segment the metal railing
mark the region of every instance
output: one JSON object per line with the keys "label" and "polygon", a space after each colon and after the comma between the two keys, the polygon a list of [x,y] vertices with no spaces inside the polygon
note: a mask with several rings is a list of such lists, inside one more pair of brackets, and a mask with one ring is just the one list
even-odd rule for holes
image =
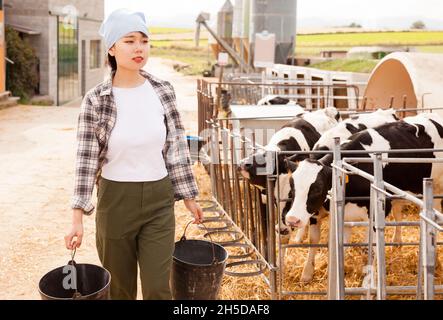
{"label": "metal railing", "polygon": [[[378,298],[385,299],[387,294],[420,294],[420,284],[416,287],[406,286],[385,286],[384,246],[413,246],[420,245],[421,251],[427,253],[420,270],[425,270],[425,298],[433,297],[435,293],[429,292],[434,275],[432,271],[434,267],[430,261],[435,251],[428,244],[439,245],[432,236],[437,224],[428,225],[432,219],[421,213],[421,222],[384,222],[384,211],[380,205],[380,193],[385,196],[405,199],[423,207],[431,193],[425,192],[422,200],[392,186],[382,180],[381,162],[431,163],[442,161],[443,159],[425,159],[393,158],[381,159],[381,153],[395,154],[409,152],[443,152],[436,149],[409,150],[341,151],[336,144],[334,151],[284,152],[276,152],[272,159],[277,159],[279,154],[291,155],[298,154],[322,154],[329,153],[334,155],[332,197],[334,205],[330,216],[329,237],[329,244],[281,244],[280,234],[276,233],[275,225],[280,223],[279,206],[284,199],[275,198],[273,192],[279,177],[278,163],[276,161],[277,174],[267,174],[266,205],[261,202],[263,191],[251,185],[236,170],[239,159],[236,155],[236,146],[240,146],[241,158],[248,156],[247,149],[251,152],[261,149],[261,145],[256,147],[254,139],[248,139],[232,132],[228,120],[209,121],[212,134],[209,140],[209,147],[205,156],[209,165],[214,201],[221,212],[220,219],[232,222],[227,228],[219,228],[216,233],[232,235],[232,240],[220,242],[230,247],[238,247],[245,250],[245,254],[233,257],[238,260],[228,265],[228,274],[235,276],[250,276],[261,275],[269,286],[272,298],[276,299],[286,295],[327,295],[329,299],[342,299],[347,295],[359,295],[364,294],[368,297],[376,292]],[[281,255],[282,249],[297,248],[329,248],[328,292],[314,291],[289,292],[282,287],[283,278],[282,269],[283,263]],[[345,288],[343,271],[344,247],[376,247],[377,255],[377,269],[369,272],[378,272],[377,287],[370,286],[355,288]],[[344,222],[343,211],[345,200],[350,200],[344,196],[343,175],[353,173],[372,181],[370,194],[371,208],[371,217],[369,223],[359,222]],[[419,243],[384,243],[384,230],[385,226],[420,226],[427,238],[421,237]],[[376,229],[376,242],[370,236],[367,243],[354,243],[344,244],[342,239],[344,226],[367,226]],[[351,165],[347,162],[375,162],[373,176]],[[243,273],[230,272],[229,268],[244,264],[254,265],[258,268],[254,271]],[[375,154],[375,158],[340,158],[350,153]],[[439,294],[443,293],[443,286],[435,286]],[[385,189],[397,194],[386,194]],[[269,272],[269,276],[264,276],[265,269]],[[372,256],[368,255],[369,266]],[[250,259],[240,260],[247,257]]]}
{"label": "metal railing", "polygon": [[[344,299],[346,291],[343,272],[344,256],[343,229],[344,225],[345,175],[357,175],[370,181],[370,209],[369,222],[358,224],[366,226],[371,230],[375,228],[376,269],[371,268],[372,262],[372,247],[374,246],[372,232],[368,232],[368,260],[369,280],[366,287],[351,289],[357,292],[365,293],[368,298],[375,292],[378,300],[385,300],[388,294],[416,294],[417,298],[421,299],[423,294],[422,283],[424,277],[424,299],[433,299],[438,289],[442,294],[443,286],[434,286],[436,249],[438,244],[436,240],[436,231],[443,231],[443,229],[436,221],[443,218],[443,214],[433,208],[433,180],[429,178],[423,179],[423,200],[396,187],[383,180],[383,163],[443,163],[443,158],[382,158],[382,152],[369,152],[375,156],[371,158],[347,158],[341,159],[341,155],[339,139],[335,141],[333,169],[332,208],[330,215],[329,244],[328,299]],[[420,232],[418,274],[417,285],[414,289],[409,286],[386,286],[385,241],[384,237],[386,228],[384,204],[386,199],[406,199],[421,208],[420,219]],[[354,165],[358,163],[373,163],[373,175],[361,170]],[[383,150],[383,153],[400,153],[435,152],[440,150],[396,150],[392,152]],[[391,227],[405,225],[404,223],[390,223]],[[377,276],[376,282],[374,278],[374,272]],[[370,284],[375,283],[375,287]]]}
{"label": "metal railing", "polygon": [[293,81],[288,79],[285,83],[278,81],[274,81],[256,82],[252,81],[234,82],[209,82],[200,78],[197,82],[197,92],[199,104],[207,102],[203,98],[212,98],[212,104],[211,109],[213,112],[214,118],[218,118],[218,112],[223,106],[226,110],[230,105],[256,105],[263,98],[269,95],[277,95],[291,100],[297,104],[307,109],[316,109],[334,106],[340,109],[346,109],[357,110],[359,102],[359,86],[352,84],[344,84],[340,83],[326,84],[324,82],[306,81]]}
{"label": "metal railing", "polygon": [[[275,225],[280,223],[280,202],[285,199],[274,198],[274,187],[278,186],[279,170],[277,160],[279,155],[310,154],[335,154],[333,169],[335,178],[345,172],[350,165],[346,160],[340,158],[352,152],[337,149],[332,151],[306,152],[278,152],[272,155],[277,174],[265,174],[266,184],[265,190],[253,186],[238,173],[237,166],[239,161],[255,151],[263,149],[263,145],[257,144],[255,135],[246,137],[233,129],[232,122],[236,119],[226,118],[217,118],[218,114],[212,93],[213,84],[200,80],[198,84],[199,96],[199,132],[205,131],[204,146],[200,158],[210,176],[214,207],[208,211],[218,211],[218,216],[210,219],[211,222],[223,222],[225,226],[213,228],[211,235],[216,238],[218,234],[222,239],[218,240],[223,246],[239,248],[243,253],[230,256],[231,261],[227,266],[227,274],[234,276],[261,276],[268,286],[273,300],[288,295],[326,295],[331,299],[340,299],[347,295],[371,295],[377,292],[379,298],[386,297],[386,294],[412,294],[421,288],[408,286],[384,287],[384,278],[378,279],[381,287],[344,288],[343,264],[339,264],[343,259],[345,247],[375,247],[378,251],[382,246],[417,245],[419,243],[383,243],[379,237],[386,226],[420,226],[424,231],[429,221],[422,217],[420,222],[386,223],[379,218],[374,224],[378,231],[376,244],[370,237],[368,243],[356,243],[342,244],[343,226],[371,226],[370,223],[344,222],[340,214],[331,214],[330,223],[329,244],[282,244],[281,237],[276,231]],[[281,255],[282,249],[299,248],[321,248],[328,248],[329,261],[328,266],[328,292],[304,291],[292,292],[284,289],[282,285],[284,277],[282,273],[283,262]],[[383,183],[372,186],[370,199],[376,203],[380,196],[375,194],[381,193],[387,184]],[[424,277],[428,281],[425,285],[426,299],[432,294],[427,291],[432,280],[432,269],[427,258],[426,270],[430,270]],[[336,212],[342,212],[345,197],[333,193],[337,204]],[[256,268],[252,271],[236,272],[230,269],[240,265],[249,265]],[[378,151],[362,152],[367,154],[388,153],[393,154],[403,152],[403,150]],[[420,237],[420,247],[424,250],[428,248],[425,242],[433,240]],[[361,113],[355,110],[344,110],[349,114]],[[337,193],[341,185],[336,184],[333,189]],[[363,176],[369,178],[367,173],[356,171]],[[372,161],[369,157],[355,160]],[[434,152],[438,150],[431,149],[421,151]],[[440,295],[443,286],[437,286]],[[416,112],[426,111],[421,109],[412,109]],[[383,262],[383,255],[377,261]],[[397,110],[400,114],[406,110]],[[431,251],[426,257],[433,255]],[[363,151],[353,151],[354,154]],[[377,179],[383,179],[378,174]],[[418,161],[427,161],[425,158]],[[419,201],[419,197],[413,197]],[[377,274],[383,275],[383,271]],[[231,238],[226,240],[226,236]],[[265,198],[266,202],[261,201]]]}

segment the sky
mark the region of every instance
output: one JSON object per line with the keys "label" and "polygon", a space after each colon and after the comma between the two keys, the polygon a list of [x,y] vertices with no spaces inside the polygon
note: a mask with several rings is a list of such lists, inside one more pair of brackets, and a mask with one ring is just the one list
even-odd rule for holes
{"label": "sky", "polygon": [[[354,21],[368,28],[390,28],[409,27],[414,20],[422,19],[430,29],[443,29],[443,0],[312,0],[298,0],[297,26],[301,28],[306,27],[328,27],[344,25]],[[216,12],[224,5],[225,0],[105,0],[105,17],[114,9],[122,7],[143,11],[148,19],[148,24],[154,26],[187,27],[193,27],[197,16],[201,11],[210,12],[212,22],[216,16]],[[235,0],[230,0],[233,4]]]}

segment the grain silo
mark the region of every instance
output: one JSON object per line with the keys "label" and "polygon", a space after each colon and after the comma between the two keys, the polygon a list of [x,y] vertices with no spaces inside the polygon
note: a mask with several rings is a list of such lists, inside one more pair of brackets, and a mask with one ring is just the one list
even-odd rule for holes
{"label": "grain silo", "polygon": [[243,9],[243,0],[235,0],[233,15],[233,24],[232,31],[233,45],[233,49],[241,55],[242,53],[242,45],[241,41],[243,30],[242,31]]}
{"label": "grain silo", "polygon": [[251,7],[249,33],[250,48],[252,48],[255,40],[255,34],[263,32],[265,30],[276,35],[276,40],[275,63],[279,63],[286,64],[288,56],[293,54],[293,50],[295,41],[296,29],[296,10],[297,0],[251,0]]}
{"label": "grain silo", "polygon": [[234,40],[236,39],[240,39],[242,36],[243,32],[242,28],[243,14],[243,0],[235,0],[233,15],[233,21],[232,36]]}
{"label": "grain silo", "polygon": [[217,18],[217,35],[219,36],[230,45],[232,45],[233,27],[233,22],[234,8],[230,0],[227,0],[223,6],[218,13]]}
{"label": "grain silo", "polygon": [[249,56],[250,41],[249,40],[250,15],[251,5],[251,0],[243,0],[243,8],[242,10],[243,16],[241,28],[242,34],[241,33],[242,39],[243,50],[242,55],[245,61],[249,64],[250,59]]}
{"label": "grain silo", "polygon": [[233,30],[232,34],[233,38],[233,48],[246,63],[248,63],[249,55],[248,56],[249,44],[249,31],[250,9],[250,0],[236,0],[234,5],[233,24]]}

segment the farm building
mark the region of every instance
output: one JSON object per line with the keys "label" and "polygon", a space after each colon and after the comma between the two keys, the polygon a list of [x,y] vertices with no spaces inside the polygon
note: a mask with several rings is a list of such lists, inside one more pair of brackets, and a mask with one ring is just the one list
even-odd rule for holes
{"label": "farm building", "polygon": [[104,63],[103,58],[104,46],[98,33],[99,28],[104,16],[104,1],[76,1],[74,6],[71,1],[58,0],[28,1],[8,0],[4,2],[5,10],[5,24],[16,30],[22,37],[27,39],[35,49],[39,60],[38,70],[39,74],[39,84],[36,94],[47,96],[57,105],[62,105],[78,100],[92,87],[103,80],[104,72]]}

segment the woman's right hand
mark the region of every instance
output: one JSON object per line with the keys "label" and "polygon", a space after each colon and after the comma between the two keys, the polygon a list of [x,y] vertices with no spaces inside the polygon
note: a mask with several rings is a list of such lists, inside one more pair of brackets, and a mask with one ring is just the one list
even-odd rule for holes
{"label": "woman's right hand", "polygon": [[65,241],[66,248],[70,250],[72,250],[80,247],[82,242],[83,234],[84,232],[82,219],[83,215],[83,210],[79,209],[74,209],[73,214],[73,220],[71,229],[69,233],[64,237]]}

